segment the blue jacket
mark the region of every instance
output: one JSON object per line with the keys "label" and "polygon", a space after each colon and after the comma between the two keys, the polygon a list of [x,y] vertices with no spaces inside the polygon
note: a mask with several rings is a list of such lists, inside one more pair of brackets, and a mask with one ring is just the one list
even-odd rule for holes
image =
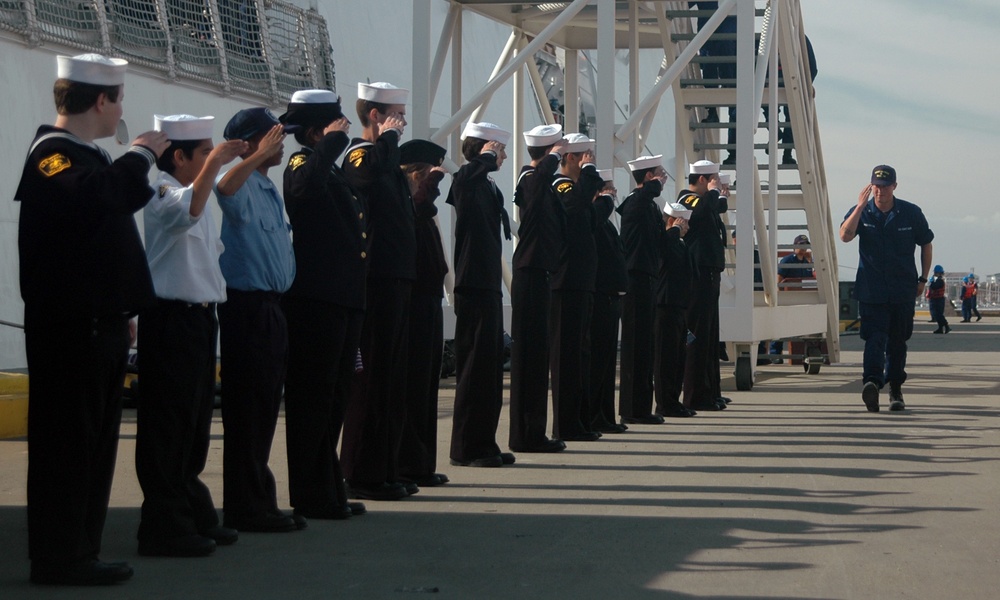
{"label": "blue jacket", "polygon": [[[859,242],[859,262],[856,279],[855,294],[858,301],[868,303],[902,303],[915,301],[917,290],[917,272],[914,255],[916,247],[931,243],[934,237],[920,208],[911,203],[896,197],[893,208],[884,215],[875,205],[874,200],[870,198],[864,209],[859,223],[857,235]],[[851,214],[853,207],[844,217],[845,222]]]}

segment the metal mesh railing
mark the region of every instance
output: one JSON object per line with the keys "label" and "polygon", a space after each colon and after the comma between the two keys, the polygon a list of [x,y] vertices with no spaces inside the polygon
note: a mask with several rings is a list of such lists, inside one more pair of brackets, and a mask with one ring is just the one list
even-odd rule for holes
{"label": "metal mesh railing", "polygon": [[280,0],[0,0],[0,28],[22,34],[30,44],[48,41],[113,56],[120,56],[141,65],[166,72],[168,78],[189,78],[220,87],[223,94],[237,92],[262,97],[275,104],[286,101],[295,90],[313,87],[335,89],[335,73],[326,21],[317,13]]}

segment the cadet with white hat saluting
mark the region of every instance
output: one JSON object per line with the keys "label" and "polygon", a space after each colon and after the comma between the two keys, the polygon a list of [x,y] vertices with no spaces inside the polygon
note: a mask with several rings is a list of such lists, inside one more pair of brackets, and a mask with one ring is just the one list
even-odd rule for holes
{"label": "cadet with white hat saluting", "polygon": [[455,173],[447,201],[456,211],[454,258],[455,282],[454,304],[456,319],[455,331],[456,387],[450,456],[453,466],[496,467],[513,462],[515,455],[501,452],[495,438],[502,407],[503,351],[502,274],[501,268],[502,250],[501,228],[506,239],[511,239],[510,223],[502,194],[489,174],[499,169],[506,157],[505,148],[511,133],[494,124],[470,122],[463,131],[462,153],[467,162]]}
{"label": "cadet with white hat saluting", "polygon": [[653,413],[653,357],[655,304],[654,299],[654,283],[660,267],[659,238],[663,232],[663,222],[660,209],[655,200],[660,195],[668,176],[662,165],[662,155],[642,156],[627,163],[637,185],[616,210],[621,216],[621,231],[628,269],[628,292],[624,299],[622,312],[621,375],[620,412],[622,424],[637,423],[654,424],[663,423],[663,417]]}
{"label": "cadet with white hat saluting", "polygon": [[509,445],[514,451],[531,452],[557,452],[566,448],[562,441],[549,439],[546,434],[548,405],[549,359],[548,321],[550,301],[549,277],[557,268],[562,245],[565,211],[551,187],[565,146],[561,124],[538,126],[522,134],[531,160],[530,164],[522,167],[514,194],[514,202],[519,210],[518,242],[514,250],[511,295],[512,312],[511,325],[512,346],[511,353],[510,428]]}
{"label": "cadet with white hat saluting", "polygon": [[187,115],[154,116],[154,129],[168,135],[171,144],[158,161],[160,171],[154,196],[144,210],[146,253],[157,297],[156,304],[140,312],[138,339],[138,364],[141,374],[142,397],[137,410],[136,471],[144,496],[138,533],[139,553],[146,556],[208,556],[217,546],[236,542],[238,531],[221,527],[209,489],[198,477],[206,465],[215,395],[217,333],[216,304],[226,300],[226,284],[219,266],[222,245],[212,212],[206,208],[216,175],[222,167],[247,150],[245,140],[228,141],[212,147],[214,118]]}
{"label": "cadet with white hat saluting", "polygon": [[684,407],[680,401],[684,377],[686,353],[687,324],[685,314],[689,304],[691,281],[691,270],[685,238],[692,212],[679,203],[666,203],[663,212],[666,222],[666,229],[660,236],[658,246],[661,262],[660,270],[655,282],[655,300],[656,304],[654,346],[655,401],[657,414],[668,417],[691,417],[696,411]]}
{"label": "cadet with white hat saluting", "polygon": [[29,553],[33,583],[102,586],[126,580],[133,574],[127,562],[100,562],[101,540],[114,473],[127,354],[130,343],[129,316],[154,302],[154,290],[133,213],[143,208],[153,195],[147,173],[169,144],[166,134],[151,131],[140,135],[117,161],[93,141],[114,135],[121,119],[127,61],[92,54],[58,57],[54,99],[58,114],[54,125],[40,125],[29,151],[14,199],[20,201],[19,240],[20,287],[24,305],[26,354],[30,379],[28,437],[30,466],[27,480]]}
{"label": "cadet with white hat saluting", "polygon": [[589,331],[597,272],[597,253],[594,235],[597,224],[606,220],[613,206],[607,197],[595,204],[595,198],[605,182],[596,169],[594,150],[596,141],[580,133],[565,135],[565,153],[562,157],[560,175],[552,182],[552,189],[566,211],[567,218],[559,265],[550,282],[552,289],[551,355],[550,362],[554,418],[553,436],[566,441],[595,441],[602,435],[592,430],[590,387],[590,346]]}
{"label": "cadet with white hat saluting", "polygon": [[720,182],[719,165],[707,160],[701,160],[691,164],[688,179],[688,189],[680,192],[678,202],[685,208],[692,211],[688,231],[685,237],[693,270],[692,294],[687,315],[687,325],[694,337],[687,350],[684,384],[684,405],[689,409],[713,411],[725,409],[726,404],[720,393],[719,350],[719,300],[721,273],[725,265],[726,230],[721,217],[728,208],[728,186]]}
{"label": "cadet with white hat saluting", "polygon": [[348,181],[336,162],[348,145],[350,121],[343,114],[339,95],[327,89],[296,90],[280,120],[287,126],[297,127],[293,136],[303,147],[289,157],[284,172],[284,195],[288,216],[294,232],[293,245],[296,261],[296,277],[281,303],[289,329],[289,355],[284,394],[290,503],[296,514],[304,518],[341,519],[366,512],[363,503],[349,503],[337,450],[351,383],[364,313],[367,241],[365,207],[361,195]]}
{"label": "cadet with white hat saluting", "polygon": [[414,209],[407,182],[400,168],[399,142],[406,124],[405,114],[409,91],[385,82],[359,83],[356,107],[362,129],[361,137],[353,139],[345,154],[343,169],[348,181],[363,194],[367,203],[370,241],[365,314],[360,342],[364,370],[348,404],[344,425],[341,459],[350,491],[355,497],[377,500],[393,500],[403,498],[420,490],[416,484],[402,485],[398,469],[398,455],[405,413],[406,359],[411,290],[416,274],[415,258],[416,244]]}

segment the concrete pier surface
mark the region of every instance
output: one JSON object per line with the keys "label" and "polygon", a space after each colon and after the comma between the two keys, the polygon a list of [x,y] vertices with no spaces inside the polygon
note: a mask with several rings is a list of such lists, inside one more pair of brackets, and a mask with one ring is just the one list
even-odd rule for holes
{"label": "concrete pier surface", "polygon": [[[728,410],[655,425],[639,425],[592,443],[572,443],[560,454],[518,454],[516,465],[493,469],[451,467],[447,458],[454,379],[443,380],[438,467],[452,482],[398,502],[367,502],[369,514],[346,521],[311,521],[305,531],[280,534],[242,534],[239,542],[206,558],[178,559],[138,557],[135,536],[142,496],[134,473],[134,411],[126,411],[102,559],[130,561],[136,572],[131,581],[109,588],[52,588],[29,585],[25,509],[26,442],[22,439],[0,441],[0,598],[404,598],[425,596],[447,598],[765,598],[776,599],[997,598],[1000,582],[1000,319],[991,317],[979,323],[957,324],[949,335],[932,335],[932,325],[919,318],[910,345],[905,413],[888,413],[886,388],[880,414],[867,413],[860,397],[861,339],[844,336],[842,364],[824,366],[816,376],[790,365],[763,367],[752,392],[735,392],[731,366],[723,368],[723,388],[734,401]],[[203,478],[221,503],[222,426],[217,410],[210,460]],[[271,455],[282,507],[288,507],[283,419]],[[497,441],[506,446],[509,413],[505,407]]]}

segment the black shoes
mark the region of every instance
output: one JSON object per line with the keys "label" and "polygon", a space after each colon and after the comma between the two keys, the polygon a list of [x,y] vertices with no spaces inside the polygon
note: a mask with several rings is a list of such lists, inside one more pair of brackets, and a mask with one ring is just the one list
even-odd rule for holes
{"label": "black shoes", "polygon": [[901,384],[890,382],[890,400],[889,411],[896,412],[903,411],[905,407],[903,396],[901,392]]}
{"label": "black shoes", "polygon": [[601,433],[590,431],[581,431],[575,433],[564,435],[560,434],[560,438],[564,441],[576,441],[585,442],[596,441],[601,438]]}
{"label": "black shoes", "polygon": [[664,420],[663,416],[656,414],[651,414],[649,415],[634,417],[621,417],[621,424],[663,424]]}
{"label": "black shoes", "polygon": [[515,464],[516,460],[516,456],[510,452],[501,452],[500,456],[502,461],[503,465],[510,465]]}
{"label": "black shoes", "polygon": [[210,555],[215,551],[217,544],[211,537],[195,534],[192,534],[160,540],[139,540],[138,553],[142,556],[183,557],[201,557]]}
{"label": "black shoes", "polygon": [[499,455],[485,457],[467,460],[450,459],[450,464],[454,466],[459,466],[485,468],[494,468],[503,466],[503,458]]}
{"label": "black shoes", "polygon": [[796,160],[792,157],[792,153],[790,149],[786,149],[783,153],[781,165],[795,165],[797,164]]}
{"label": "black shoes", "polygon": [[676,418],[685,418],[694,416],[693,412],[679,403],[672,405],[665,409],[657,411],[657,414],[663,417]]}
{"label": "black shoes", "polygon": [[348,497],[355,499],[382,500],[388,501],[397,500],[408,497],[410,495],[404,486],[398,483],[393,484],[382,482],[383,483],[372,484],[355,482],[355,483],[348,482]]}
{"label": "black shoes", "polygon": [[46,585],[72,585],[76,586],[101,585],[111,585],[128,580],[133,574],[133,570],[126,562],[104,562],[94,559],[68,563],[47,563],[36,561],[32,561],[30,579],[32,583]]}
{"label": "black shoes", "polygon": [[865,382],[862,393],[862,399],[869,412],[879,412],[879,386],[875,381],[870,381],[866,383]]}
{"label": "black shoes", "polygon": [[711,401],[694,402],[691,407],[697,411],[721,411],[726,409],[727,405],[724,400],[715,400]]}
{"label": "black shoes", "polygon": [[509,447],[515,452],[534,453],[553,453],[562,451],[566,449],[566,445],[562,440],[545,438],[542,442],[528,446],[513,446]]}
{"label": "black shoes", "polygon": [[624,433],[628,428],[622,424],[610,423],[602,419],[600,422],[596,422],[591,425],[593,431],[604,434],[604,433],[615,434]]}
{"label": "black shoes", "polygon": [[421,487],[434,487],[442,485],[450,481],[448,477],[441,473],[432,473],[428,474],[415,476],[401,476],[400,479],[403,483],[414,483]]}
{"label": "black shoes", "polygon": [[296,507],[292,513],[305,519],[332,520],[344,520],[349,518],[354,514],[349,506],[342,506],[336,503],[330,503],[316,507]]}
{"label": "black shoes", "polygon": [[294,520],[289,516],[282,514],[265,514],[254,517],[238,517],[224,514],[223,523],[225,528],[230,528],[245,532],[264,533],[277,533],[294,531],[299,528]]}
{"label": "black shoes", "polygon": [[218,546],[226,546],[235,544],[238,539],[238,531],[235,529],[219,526],[218,525],[201,532],[201,535],[213,539]]}

